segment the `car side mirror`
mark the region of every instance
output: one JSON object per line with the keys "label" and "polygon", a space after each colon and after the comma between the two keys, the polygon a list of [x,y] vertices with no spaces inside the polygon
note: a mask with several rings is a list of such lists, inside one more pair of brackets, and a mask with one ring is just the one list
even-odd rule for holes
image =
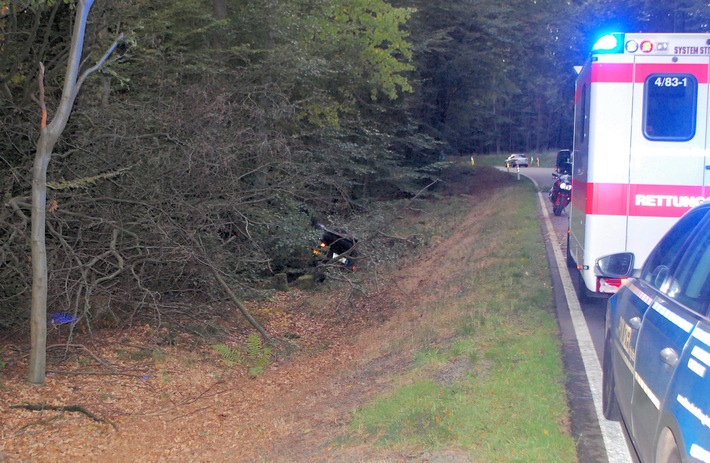
{"label": "car side mirror", "polygon": [[624,278],[632,276],[634,260],[634,253],[624,252],[601,257],[596,260],[595,267],[595,273],[599,276],[611,278]]}

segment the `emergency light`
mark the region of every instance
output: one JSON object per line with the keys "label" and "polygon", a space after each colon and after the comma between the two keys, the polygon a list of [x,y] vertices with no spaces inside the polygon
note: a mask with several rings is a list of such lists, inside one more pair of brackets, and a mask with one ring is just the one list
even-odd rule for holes
{"label": "emergency light", "polygon": [[593,48],[593,53],[600,54],[611,54],[627,52],[632,53],[640,52],[646,54],[657,52],[667,52],[669,49],[669,43],[665,41],[655,41],[646,39],[639,42],[633,39],[626,40],[625,33],[613,33],[605,35],[598,39]]}
{"label": "emergency light", "polygon": [[635,53],[639,48],[639,44],[634,39],[627,41],[625,45],[625,50],[630,53]]}
{"label": "emergency light", "polygon": [[619,53],[623,51],[624,37],[624,33],[613,33],[604,36],[597,40],[595,44],[592,49],[594,53]]}

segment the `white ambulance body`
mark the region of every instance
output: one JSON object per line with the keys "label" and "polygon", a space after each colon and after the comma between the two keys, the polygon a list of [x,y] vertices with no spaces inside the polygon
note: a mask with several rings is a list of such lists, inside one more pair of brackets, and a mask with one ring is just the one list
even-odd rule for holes
{"label": "white ambulance body", "polygon": [[710,145],[708,125],[710,54],[710,34],[613,34],[600,40],[578,76],[575,95],[575,126],[573,160],[573,196],[569,214],[568,262],[578,268],[588,295],[596,296],[615,292],[621,281],[601,278],[595,274],[595,260],[602,256],[619,252],[633,252],[636,258],[634,266],[639,269],[655,244],[679,217],[690,208],[710,197]]}

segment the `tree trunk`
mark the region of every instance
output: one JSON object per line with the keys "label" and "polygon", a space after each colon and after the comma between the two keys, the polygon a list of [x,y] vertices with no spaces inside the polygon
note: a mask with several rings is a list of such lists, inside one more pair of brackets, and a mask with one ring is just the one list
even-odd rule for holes
{"label": "tree trunk", "polygon": [[78,78],[88,15],[95,0],[78,0],[76,7],[76,16],[60,105],[51,123],[47,124],[47,113],[44,96],[44,67],[40,62],[39,89],[39,101],[42,112],[40,135],[38,142],[33,169],[32,197],[31,238],[32,272],[31,337],[31,347],[28,379],[32,384],[44,384],[46,373],[47,296],[48,276],[45,235],[46,203],[46,184],[47,170],[55,144],[66,126],[78,92],[85,78],[103,65],[118,44],[118,39],[96,65],[86,71]]}
{"label": "tree trunk", "polygon": [[213,7],[213,13],[214,19],[219,20],[223,20],[227,18],[227,9],[226,0],[214,0]]}
{"label": "tree trunk", "polygon": [[58,138],[48,133],[47,128],[43,128],[38,144],[33,167],[31,229],[32,280],[31,329],[31,347],[29,365],[29,382],[36,384],[43,384],[45,379],[46,365],[46,350],[47,316],[46,306],[47,300],[48,275],[45,236],[46,175],[52,149]]}

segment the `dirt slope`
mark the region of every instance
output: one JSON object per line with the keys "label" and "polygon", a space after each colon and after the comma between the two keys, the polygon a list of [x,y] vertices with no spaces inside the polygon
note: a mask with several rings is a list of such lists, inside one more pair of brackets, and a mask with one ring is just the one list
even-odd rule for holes
{"label": "dirt slope", "polygon": [[[93,338],[78,336],[69,347],[61,330],[50,333],[50,369],[94,374],[48,374],[46,387],[34,387],[24,383],[27,346],[13,338],[0,339],[0,357],[9,363],[0,373],[0,462],[135,462],[328,462],[403,461],[462,462],[469,461],[454,451],[439,454],[390,452],[365,446],[342,448],[337,439],[346,433],[351,411],[388,386],[393,375],[411,365],[412,352],[389,353],[386,348],[395,337],[405,339],[421,315],[419,308],[436,295],[444,275],[457,271],[478,225],[480,198],[468,197],[472,204],[470,216],[448,234],[434,238],[432,248],[412,262],[407,262],[380,279],[377,289],[346,307],[339,292],[318,293],[317,303],[311,294],[295,291],[279,294],[268,306],[256,305],[252,310],[272,313],[270,330],[298,334],[299,353],[269,366],[263,374],[251,376],[241,367],[227,368],[211,346],[196,344],[188,336],[161,343],[165,333],[146,326],[120,332],[95,332]],[[450,193],[467,195],[488,188],[484,183],[471,184],[473,177],[463,176],[451,184]],[[26,404],[57,406],[79,405],[92,416],[78,411],[33,411],[11,407]],[[405,220],[422,220],[414,211]]]}

